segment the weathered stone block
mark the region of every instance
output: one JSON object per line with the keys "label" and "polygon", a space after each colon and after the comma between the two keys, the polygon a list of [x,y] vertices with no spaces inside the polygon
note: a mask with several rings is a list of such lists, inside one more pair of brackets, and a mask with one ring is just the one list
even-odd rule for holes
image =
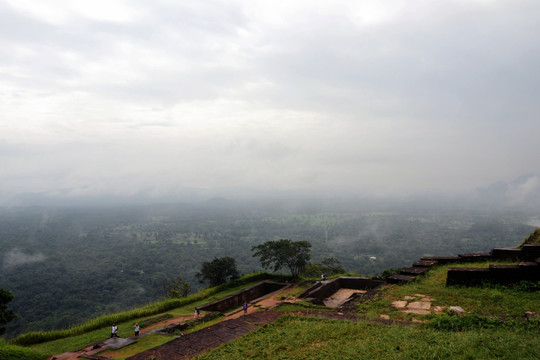
{"label": "weathered stone block", "polygon": [[386,278],[386,280],[388,283],[397,284],[406,283],[414,280],[415,278],[415,276],[406,275],[400,274],[395,274],[397,275],[393,275]]}
{"label": "weathered stone block", "polygon": [[484,268],[449,268],[447,273],[447,277],[446,286],[458,285],[473,286],[477,286],[482,284],[483,282],[490,281],[490,269]]}
{"label": "weathered stone block", "polygon": [[437,264],[437,262],[432,260],[419,260],[412,265],[415,267],[424,267],[429,268]]}
{"label": "weathered stone block", "polygon": [[450,306],[448,310],[449,313],[452,314],[462,315],[466,313],[465,312],[463,308],[459,306]]}
{"label": "weathered stone block", "polygon": [[416,276],[425,274],[425,273],[431,269],[424,267],[416,267],[412,266],[414,267],[404,269],[399,272],[401,273],[399,274]]}

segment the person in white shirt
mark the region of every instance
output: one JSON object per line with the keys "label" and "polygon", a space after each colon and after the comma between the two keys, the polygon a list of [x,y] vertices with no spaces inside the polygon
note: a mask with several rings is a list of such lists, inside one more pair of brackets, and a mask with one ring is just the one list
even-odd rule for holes
{"label": "person in white shirt", "polygon": [[117,331],[118,333],[118,328],[116,324],[115,323],[112,325],[111,338],[114,337],[118,337]]}

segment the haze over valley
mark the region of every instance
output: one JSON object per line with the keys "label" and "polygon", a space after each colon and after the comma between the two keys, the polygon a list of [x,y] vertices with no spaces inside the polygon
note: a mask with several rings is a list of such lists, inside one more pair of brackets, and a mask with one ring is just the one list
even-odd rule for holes
{"label": "haze over valley", "polygon": [[190,283],[193,291],[208,285],[199,283],[195,275],[201,268],[201,262],[226,256],[234,258],[239,271],[244,274],[262,270],[260,263],[253,256],[252,247],[274,239],[308,240],[312,245],[311,262],[318,263],[328,258],[336,258],[347,272],[374,276],[386,270],[409,266],[420,257],[430,255],[455,255],[459,253],[484,252],[494,247],[516,246],[536,228],[529,223],[535,220],[533,214],[523,211],[488,208],[463,202],[453,203],[442,200],[357,199],[295,200],[290,199],[238,201],[223,199],[213,199],[207,202],[106,207],[16,207],[0,209],[0,258],[1,264],[0,287],[8,289],[16,296],[9,306],[20,316],[8,325],[8,336],[24,331],[63,328],[100,314],[116,312],[157,300],[165,297],[164,283],[177,276]]}

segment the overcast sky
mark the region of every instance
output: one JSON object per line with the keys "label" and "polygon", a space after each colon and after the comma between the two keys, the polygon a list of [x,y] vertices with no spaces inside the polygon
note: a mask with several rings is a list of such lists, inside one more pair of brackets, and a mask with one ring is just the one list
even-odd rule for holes
{"label": "overcast sky", "polygon": [[[188,188],[212,196],[226,195],[225,189],[313,192],[327,194],[375,194],[456,193],[538,172],[540,145],[540,2],[536,0],[390,1],[273,1],[19,0],[0,0],[0,193],[4,197],[24,193],[70,196],[136,195],[177,196]],[[540,188],[540,181],[528,186],[535,192]]]}

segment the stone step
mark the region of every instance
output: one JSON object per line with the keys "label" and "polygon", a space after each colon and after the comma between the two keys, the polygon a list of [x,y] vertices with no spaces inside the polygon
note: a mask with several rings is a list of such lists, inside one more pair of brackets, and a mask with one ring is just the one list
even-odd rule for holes
{"label": "stone step", "polygon": [[433,266],[438,263],[437,262],[432,260],[419,260],[413,264],[413,266],[418,267],[426,267],[428,268]]}
{"label": "stone step", "polygon": [[413,276],[422,275],[429,271],[430,269],[426,267],[418,267],[412,266],[414,267],[404,269],[400,271],[400,274],[405,275],[411,275]]}
{"label": "stone step", "polygon": [[395,274],[397,275],[393,275],[386,278],[386,280],[388,283],[397,284],[401,284],[409,282],[414,280],[415,278],[415,276],[399,274]]}
{"label": "stone step", "polygon": [[440,264],[445,264],[459,262],[461,261],[461,258],[456,256],[454,257],[431,256],[430,256],[428,257],[422,257],[421,260],[424,260],[435,261]]}
{"label": "stone step", "polygon": [[522,254],[522,249],[520,248],[493,248],[491,252],[490,253],[493,259],[493,260],[498,259],[512,259],[519,258]]}
{"label": "stone step", "polygon": [[520,268],[523,267],[537,267],[539,265],[538,262],[534,261],[532,262],[519,262],[518,265]]}
{"label": "stone step", "polygon": [[458,257],[464,262],[480,262],[487,261],[491,259],[491,254],[487,253],[471,253],[469,254],[459,254]]}

